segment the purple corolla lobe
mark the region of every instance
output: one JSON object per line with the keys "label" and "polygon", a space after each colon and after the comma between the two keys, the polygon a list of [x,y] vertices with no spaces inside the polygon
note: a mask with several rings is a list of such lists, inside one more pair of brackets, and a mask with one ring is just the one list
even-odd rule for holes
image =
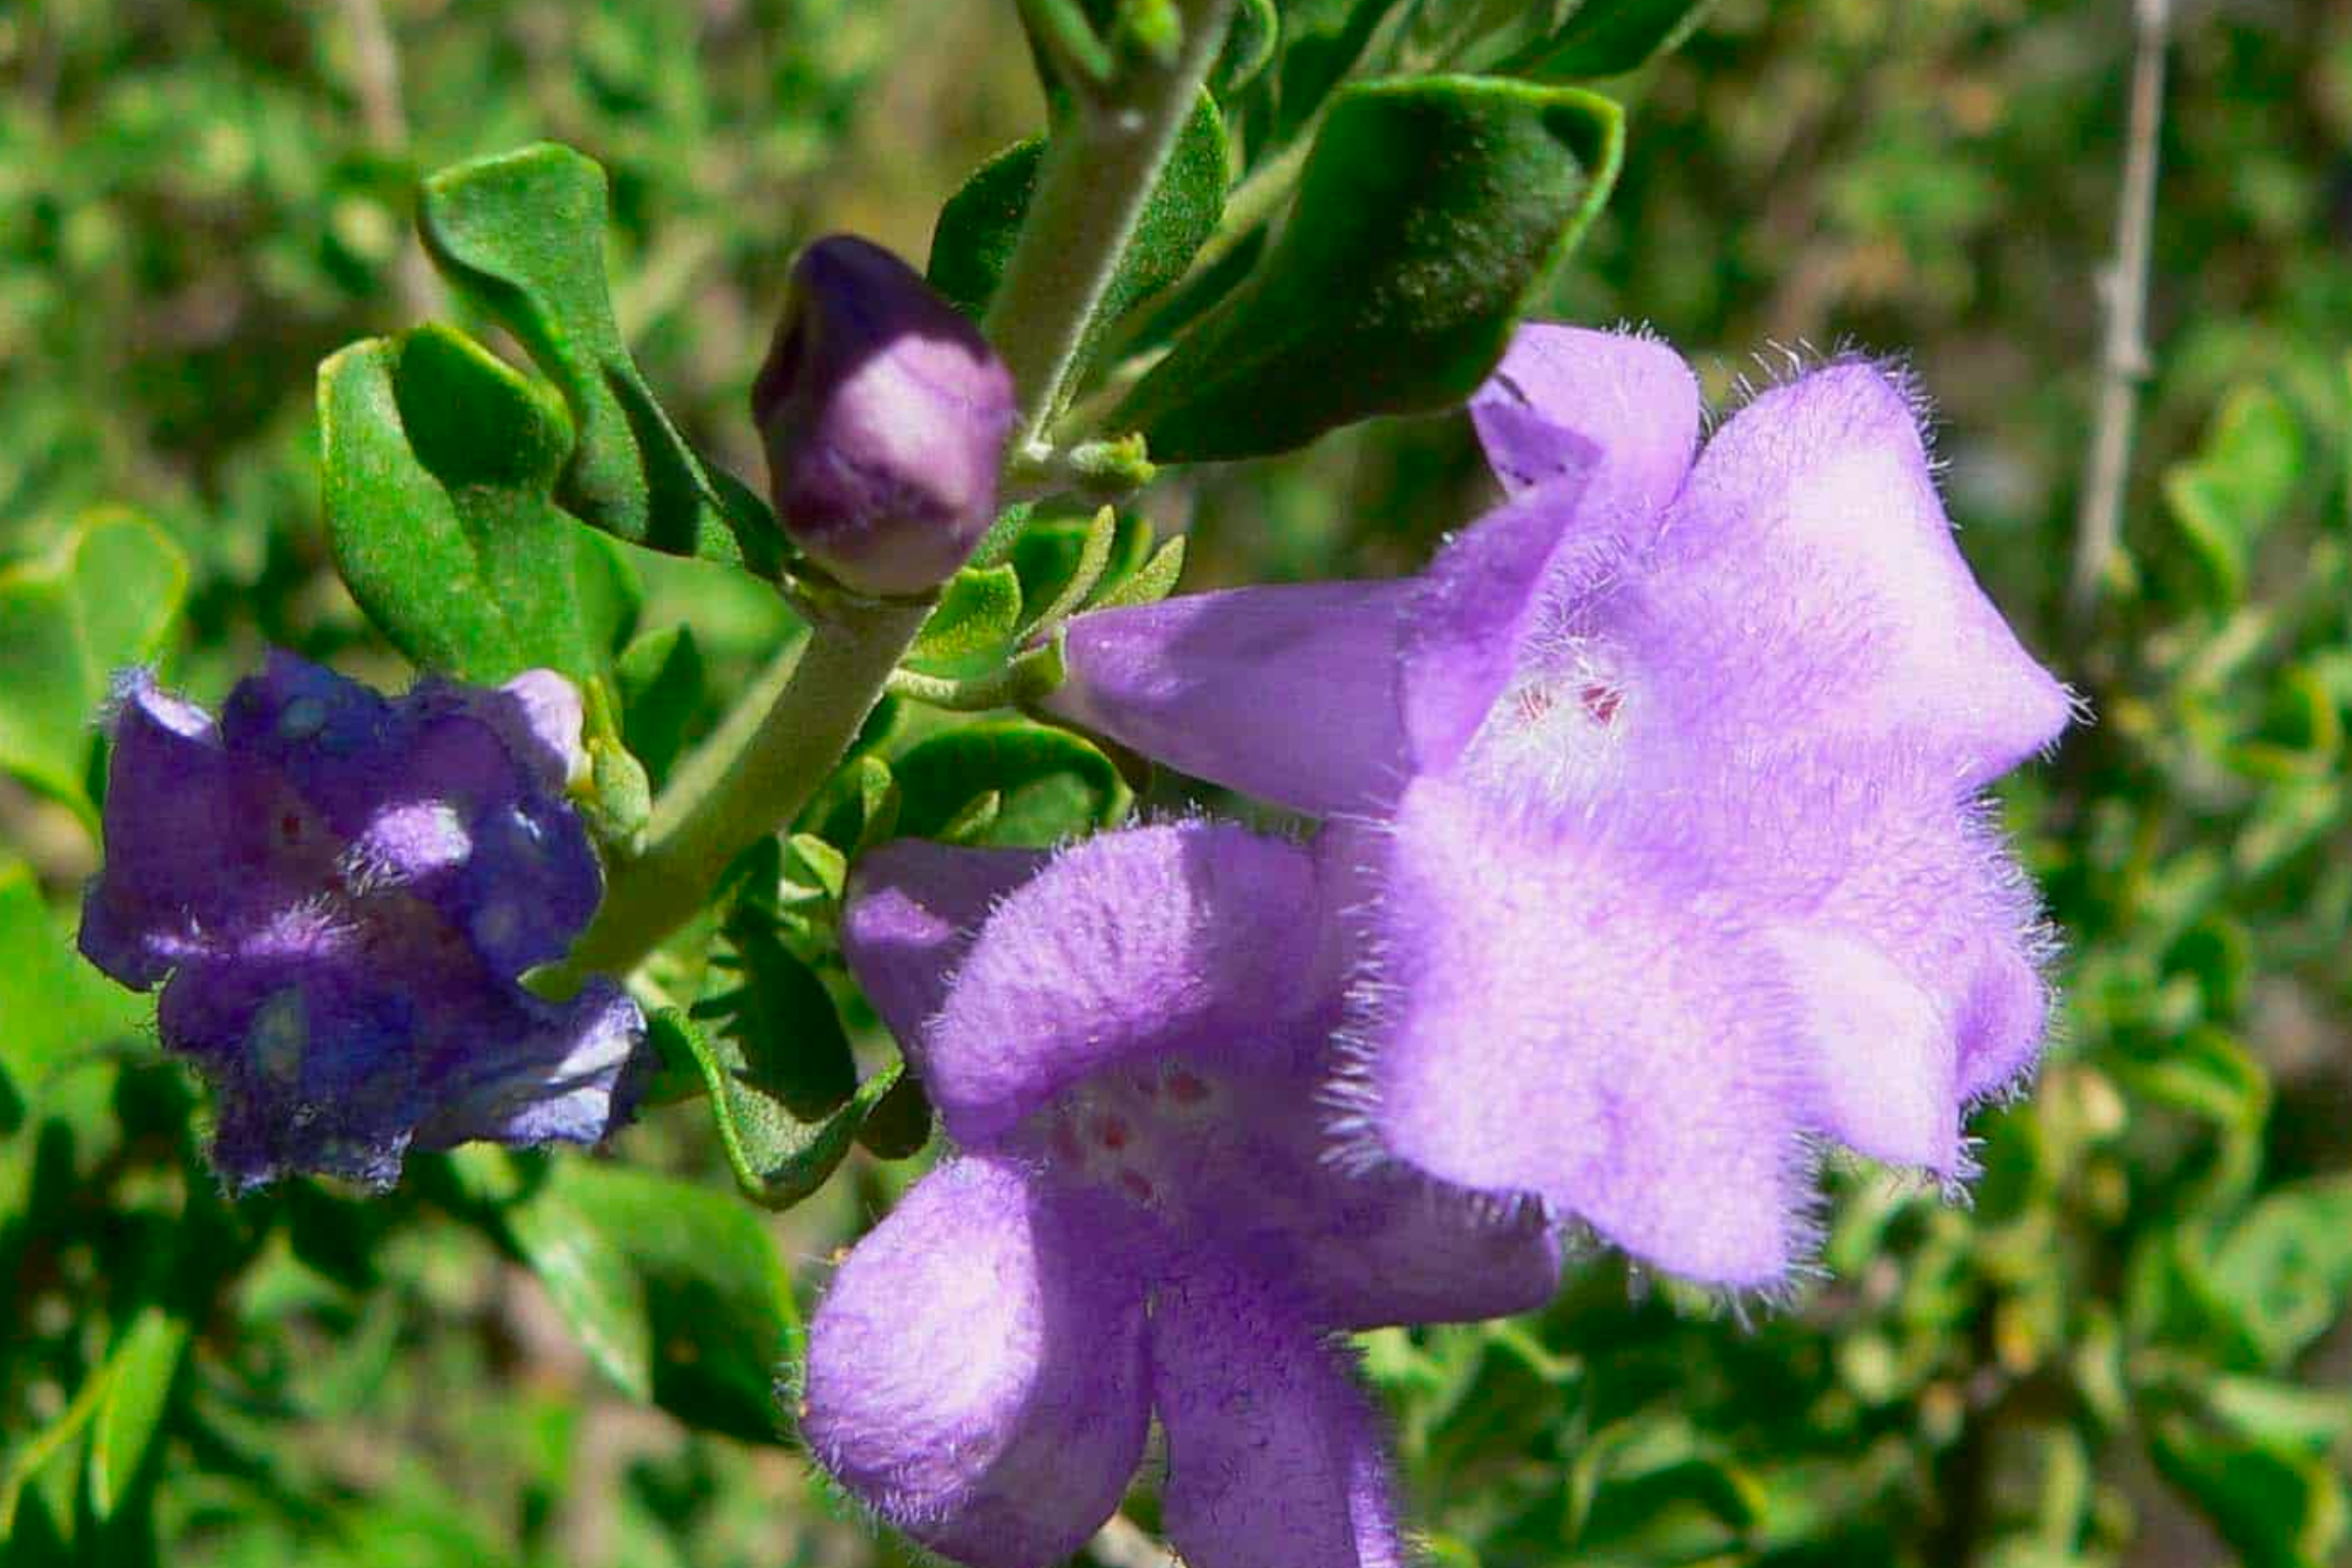
{"label": "purple corolla lobe", "polygon": [[394,699],[284,652],[273,652],[263,672],[238,684],[218,719],[135,669],[119,680],[105,816],[105,864],[85,901],[80,947],[96,966],[137,990],[163,985],[158,1024],[165,1047],[192,1061],[217,1090],[216,1167],[239,1191],[305,1171],[383,1187],[397,1177],[406,1150],[487,1138],[511,1143],[598,1140],[625,1108],[621,1079],[645,1027],[636,1004],[609,981],[593,980],[567,1003],[545,1002],[518,984],[523,969],[560,958],[598,907],[602,871],[564,788],[581,769],[579,698],[560,677],[535,670],[491,691],[430,679]]}

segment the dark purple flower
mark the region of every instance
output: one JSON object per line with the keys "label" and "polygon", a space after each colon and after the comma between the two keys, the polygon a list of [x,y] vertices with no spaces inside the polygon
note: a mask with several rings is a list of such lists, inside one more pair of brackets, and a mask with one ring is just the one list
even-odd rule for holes
{"label": "dark purple flower", "polygon": [[1332,1335],[1376,1325],[1469,1319],[1524,1310],[1547,1299],[1560,1264],[1557,1241],[1536,1213],[1478,1202],[1395,1165],[1355,1176],[1333,1169],[1312,1096],[1328,1079],[1344,990],[1332,867],[1299,846],[1200,822],[1127,831],[1078,845],[1039,872],[1037,855],[908,844],[864,861],[844,921],[844,951],[876,1006],[899,1036],[962,1153],[925,1179],[848,1258],[811,1328],[803,1429],[816,1457],[882,1516],[924,1543],[979,1568],[1039,1568],[1073,1553],[1115,1509],[1138,1462],[1155,1412],[1168,1436],[1165,1527],[1194,1568],[1366,1568],[1403,1560],[1377,1425]]}
{"label": "dark purple flower", "polygon": [[191,1058],[219,1094],[214,1162],[235,1188],[247,1189],[291,1172],[323,1172],[381,1187],[396,1178],[406,1150],[488,1138],[509,1143],[598,1140],[614,1122],[617,1081],[644,1032],[638,1007],[610,981],[594,980],[567,1004],[546,1003],[516,983],[522,970],[560,958],[598,906],[602,873],[564,790],[584,766],[578,694],[552,672],[532,671],[493,691],[426,680],[397,700],[275,650],[263,674],[239,683],[216,720],[135,669],[120,680],[105,814],[105,864],[85,901],[80,947],[96,966],[136,990],[165,982],[158,1011],[163,1044]]}
{"label": "dark purple flower", "polygon": [[994,519],[1000,466],[1018,413],[1011,375],[978,331],[891,253],[851,236],[832,236],[808,245],[794,267],[791,296],[753,391],[753,412],[766,441],[774,502],[782,524],[809,555],[846,585],[875,595],[912,595],[933,588],[962,565]]}
{"label": "dark purple flower", "polygon": [[1778,1283],[1807,1244],[1813,1148],[1822,1138],[1955,1179],[1967,1172],[1960,1114],[2031,1067],[2047,1007],[2036,902],[1974,798],[1984,785],[2052,741],[2070,717],[2069,695],[2022,650],[1953,546],[1907,387],[1870,364],[1840,360],[1755,397],[1695,455],[1701,412],[1694,378],[1663,343],[1561,327],[1528,327],[1472,409],[1507,501],[1406,582],[1247,589],[1077,618],[1060,711],[1194,773],[1337,821],[1365,879],[1351,1085],[1370,1143],[1444,1179],[1491,1193],[1530,1193],[1666,1270],[1739,1286]]}

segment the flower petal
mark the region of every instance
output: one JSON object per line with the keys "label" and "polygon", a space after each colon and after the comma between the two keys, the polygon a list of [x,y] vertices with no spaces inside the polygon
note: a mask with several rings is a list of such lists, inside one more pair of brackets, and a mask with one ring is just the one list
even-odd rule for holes
{"label": "flower petal", "polygon": [[919,840],[902,840],[879,847],[858,860],[845,901],[840,936],[844,957],[870,1003],[902,1044],[917,1042],[944,1001],[965,953],[995,903],[1036,874],[1052,857],[1039,851],[949,847]]}
{"label": "flower petal", "polygon": [[1447,780],[1423,779],[1406,794],[1394,826],[1384,897],[1370,917],[1378,962],[1367,979],[1364,1079],[1373,1128],[1390,1152],[1442,1179],[1491,1193],[1535,1193],[1637,1256],[1673,1272],[1740,1287],[1773,1284],[1804,1246],[1809,1188],[1802,1137],[1808,1083],[1789,1046],[1791,1004],[1775,966],[1682,845],[1651,842],[1599,812],[1563,822],[1514,810]]}
{"label": "flower petal", "polygon": [[1742,410],[1706,447],[1669,519],[1658,554],[1635,590],[1616,601],[1613,634],[1635,651],[1636,661],[1673,693],[1673,709],[1684,727],[1751,738],[1808,730],[1914,739],[1939,747],[1963,784],[1986,783],[2053,741],[2072,716],[2068,693],[2026,653],[1971,575],[1936,492],[1914,408],[1901,386],[1868,363],[1835,363],[1765,393]]}
{"label": "flower petal", "polygon": [[1367,1402],[1330,1348],[1294,1308],[1252,1279],[1220,1272],[1170,1287],[1156,1298],[1150,1334],[1155,1403],[1169,1442],[1170,1470],[1162,1500],[1168,1535],[1190,1568],[1397,1568],[1405,1560],[1395,1520],[1387,1461]]}
{"label": "flower petal", "polygon": [[1562,1248],[1557,1232],[1536,1205],[1502,1206],[1391,1164],[1350,1175],[1326,1163],[1314,1179],[1326,1201],[1319,1224],[1302,1237],[1291,1264],[1297,1288],[1311,1297],[1315,1320],[1326,1327],[1352,1330],[1395,1325],[1473,1321],[1534,1310],[1551,1299],[1562,1267]]}
{"label": "flower petal", "polygon": [[1530,323],[1520,327],[1492,376],[1470,400],[1470,411],[1490,466],[1506,489],[1514,492],[1540,486],[1579,468],[1597,469],[1596,501],[1626,516],[1654,517],[1673,499],[1690,468],[1700,428],[1701,405],[1696,380],[1679,354],[1657,338],[1548,323]]}
{"label": "flower petal", "polygon": [[427,1071],[437,1108],[415,1129],[418,1147],[442,1148],[479,1138],[521,1146],[555,1140],[591,1145],[608,1136],[631,1109],[623,1087],[627,1072],[645,1037],[645,1021],[636,1003],[615,983],[600,975],[566,1004],[548,1004],[524,993],[515,998],[517,1017],[500,1050],[485,1050],[478,1039],[442,1056]]}
{"label": "flower petal", "polygon": [[2049,944],[2033,889],[1978,808],[1956,803],[1930,755],[1882,751],[1869,769],[1804,749],[1776,751],[1730,782],[1712,817],[1709,859],[1750,905],[1756,926],[1783,964],[1798,1004],[1796,1031],[1817,1086],[1816,1127],[1871,1157],[1957,1176],[1964,1165],[1959,1119],[1966,1103],[2004,1085],[2029,1067],[2037,1052],[2048,1004],[2040,969]]}
{"label": "flower petal", "polygon": [[1004,899],[976,937],[934,1024],[909,1055],[951,1134],[970,1145],[999,1137],[1061,1090],[1099,1068],[1140,1056],[1191,1051],[1206,1057],[1258,1048],[1336,995],[1336,975],[1323,949],[1328,934],[1313,858],[1295,844],[1201,820],[1107,833],[1079,844]]}
{"label": "flower petal", "polygon": [[162,691],[146,671],[127,671],[118,688],[105,814],[105,866],[86,898],[80,945],[92,963],[124,985],[144,990],[164,977],[176,963],[247,933],[299,898],[328,871],[337,846],[309,808],[265,771],[229,753],[204,712]]}
{"label": "flower petal", "polygon": [[[1440,771],[1450,764],[1478,733],[1520,664],[1527,637],[1558,596],[1576,594],[1609,572],[1624,555],[1618,535],[1586,526],[1584,478],[1571,475],[1523,494],[1452,539],[1420,578],[1404,612],[1398,639],[1399,698],[1413,772]],[[1291,733],[1291,745],[1319,744],[1322,730]],[[1371,804],[1386,804],[1392,791]]]}
{"label": "flower petal", "polygon": [[1017,1169],[969,1157],[933,1172],[851,1253],[811,1325],[802,1429],[814,1456],[851,1491],[917,1540],[975,1568],[1042,1568],[1072,1554],[1115,1509],[1142,1452],[1149,1423],[1142,1291],[1080,1211],[1043,1202]]}
{"label": "flower petal", "polygon": [[1081,614],[1067,624],[1065,683],[1043,701],[1049,710],[1186,773],[1308,813],[1372,810],[1394,794],[1407,772],[1395,681],[1399,613],[1419,587],[1415,580],[1250,587]]}

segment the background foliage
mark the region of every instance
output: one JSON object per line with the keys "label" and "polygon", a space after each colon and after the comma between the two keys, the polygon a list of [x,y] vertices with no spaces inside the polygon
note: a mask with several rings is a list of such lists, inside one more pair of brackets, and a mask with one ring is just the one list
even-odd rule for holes
{"label": "background foliage", "polygon": [[[2351,697],[2352,10],[2323,0],[2178,8],[2157,228],[2151,380],[2130,492],[2127,582],[2088,621],[2061,608],[2098,346],[2094,277],[2109,248],[2131,8],[2013,0],[1725,0],[1681,51],[1607,88],[1626,105],[1625,169],[1545,308],[1579,321],[1648,320],[1695,354],[1720,394],[1766,342],[1903,350],[1939,403],[1948,494],[1972,561],[2035,647],[2089,696],[2099,720],[2007,790],[2008,812],[2070,937],[2064,1040],[2031,1100],[1979,1120],[1984,1176],[1972,1209],[1842,1171],[1825,1284],[1754,1325],[1593,1260],[1545,1313],[1499,1326],[1372,1336],[1371,1361],[1437,1559],[1450,1563],[2330,1564],[2343,1558],[2352,1417],[2352,850],[2342,740]],[[1010,10],[992,0],[626,0],[458,5],[443,0],[48,0],[0,14],[0,1528],[10,1562],[686,1565],[895,1562],[780,1444],[767,1382],[835,1249],[878,1213],[910,1170],[855,1155],[817,1200],[774,1219],[737,1201],[708,1116],[662,1110],[623,1139],[627,1164],[474,1155],[419,1161],[396,1197],[369,1205],[306,1182],[230,1206],[200,1163],[198,1100],[135,1004],[67,958],[73,895],[91,867],[88,713],[113,662],[153,657],[211,699],[272,641],[390,679],[401,670],[334,573],[322,517],[315,367],[350,340],[455,316],[411,234],[415,180],[445,163],[553,138],[589,152],[611,179],[616,316],[641,369],[705,453],[757,477],[743,399],[793,246],[824,228],[853,227],[921,258],[940,205],[988,155],[1036,129],[1041,107]],[[1383,423],[1153,493],[1161,530],[1189,529],[1189,584],[1405,570],[1484,494],[1460,420]],[[634,552],[645,628],[694,615],[709,691],[731,691],[786,629],[768,594],[717,569]],[[621,698],[677,677],[675,645],[622,658]],[[845,792],[816,827],[853,843],[876,801]],[[736,966],[779,962],[752,931],[721,949]],[[1103,775],[1087,809],[1115,813],[1128,785]]]}

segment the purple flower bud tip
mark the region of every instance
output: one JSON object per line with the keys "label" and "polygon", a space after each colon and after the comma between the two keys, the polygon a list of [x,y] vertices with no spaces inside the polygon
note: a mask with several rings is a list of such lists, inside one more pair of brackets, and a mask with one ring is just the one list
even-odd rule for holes
{"label": "purple flower bud tip", "polygon": [[519,974],[564,954],[602,898],[602,870],[563,790],[579,764],[580,698],[559,676],[536,670],[489,691],[430,679],[394,699],[282,652],[234,690],[219,718],[161,690],[145,670],[118,680],[104,824],[107,862],[86,899],[80,947],[96,966],[134,989],[165,982],[158,1011],[163,1043],[194,1061],[219,1095],[214,1163],[240,1190],[295,1171],[330,1174],[380,1186],[396,1178],[406,1150],[487,1138],[511,1143],[598,1140],[626,1110],[629,1067],[645,1031],[636,1004],[601,978],[560,1004],[525,990]]}
{"label": "purple flower bud tip", "polygon": [[943,582],[964,563],[994,519],[999,468],[1018,414],[1012,376],[977,330],[895,255],[851,236],[831,236],[808,245],[794,267],[790,297],[753,391],[752,407],[769,454],[772,498],[784,526],[815,562],[852,589],[881,595],[921,594]]}

